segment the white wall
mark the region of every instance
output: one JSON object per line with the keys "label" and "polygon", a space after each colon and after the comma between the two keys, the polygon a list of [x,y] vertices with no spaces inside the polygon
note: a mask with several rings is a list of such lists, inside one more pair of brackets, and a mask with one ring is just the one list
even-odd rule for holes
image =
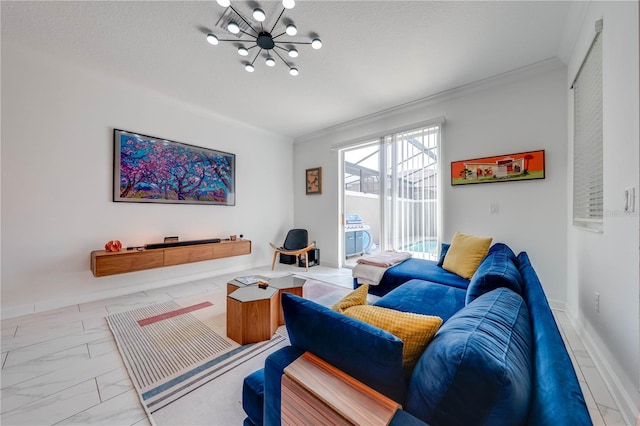
{"label": "white wall", "polygon": [[[295,225],[308,228],[313,239],[317,239],[324,264],[338,265],[339,215],[338,151],[329,150],[331,145],[362,138],[383,130],[398,128],[442,116],[447,117],[443,129],[441,158],[442,168],[444,213],[442,241],[450,241],[455,231],[493,237],[495,241],[505,242],[517,252],[528,251],[550,299],[564,302],[566,298],[566,149],[567,129],[566,68],[558,61],[552,61],[496,78],[363,120],[334,128],[297,140],[294,149],[296,185],[295,208]],[[485,184],[457,187],[450,186],[450,161],[540,149],[546,150],[546,180]],[[323,194],[319,196],[304,196],[304,168],[323,166]],[[490,215],[490,203],[499,204],[499,214]]]}
{"label": "white wall", "polygon": [[[638,213],[624,214],[624,188],[635,187],[638,191],[639,177],[639,115],[639,40],[638,27],[639,15],[637,2],[592,2],[586,10],[574,10],[583,23],[569,61],[566,88],[571,84],[595,35],[594,22],[603,18],[603,81],[604,233],[592,233],[568,226],[568,309],[577,320],[592,353],[605,375],[628,422],[638,416],[640,396],[638,392],[640,372],[639,331],[639,230]],[[571,222],[571,173],[568,173],[568,222]],[[570,121],[568,129],[573,129],[572,116],[573,94],[567,90]],[[600,292],[600,312],[596,312],[594,292]],[[568,134],[569,161],[572,157],[572,131]]]}
{"label": "white wall", "polygon": [[[2,317],[48,309],[241,269],[269,264],[272,253],[267,242],[281,240],[293,223],[292,172],[293,153],[292,140],[235,122],[92,70],[87,70],[50,55],[29,50],[2,41]],[[236,178],[237,202],[235,207],[220,206],[117,203],[111,201],[112,187],[113,127],[224,151],[236,153],[237,171]],[[226,237],[231,234],[242,234],[253,242],[253,253],[249,255],[94,279],[90,271],[90,251],[101,249],[107,240],[118,239],[126,246],[162,241],[164,236],[178,235],[181,240]]]}

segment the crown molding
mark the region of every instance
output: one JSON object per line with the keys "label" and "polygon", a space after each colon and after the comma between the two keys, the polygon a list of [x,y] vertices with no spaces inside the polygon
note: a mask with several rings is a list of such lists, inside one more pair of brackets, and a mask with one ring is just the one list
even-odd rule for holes
{"label": "crown molding", "polygon": [[351,120],[328,127],[294,138],[294,143],[303,143],[357,127],[367,125],[383,118],[388,118],[392,116],[403,114],[416,109],[442,102],[446,100],[465,95],[499,85],[530,77],[563,67],[566,65],[556,57],[554,57],[531,65],[502,73],[471,83],[418,99]]}

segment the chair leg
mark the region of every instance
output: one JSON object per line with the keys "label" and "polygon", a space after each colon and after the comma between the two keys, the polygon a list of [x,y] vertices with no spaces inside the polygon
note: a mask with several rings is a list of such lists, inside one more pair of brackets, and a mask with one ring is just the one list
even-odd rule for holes
{"label": "chair leg", "polygon": [[275,266],[275,264],[278,253],[276,250],[274,253],[272,264],[272,270],[274,270]]}
{"label": "chair leg", "polygon": [[310,252],[306,252],[305,255],[305,264],[306,270],[308,273],[308,263],[309,255],[308,253]]}

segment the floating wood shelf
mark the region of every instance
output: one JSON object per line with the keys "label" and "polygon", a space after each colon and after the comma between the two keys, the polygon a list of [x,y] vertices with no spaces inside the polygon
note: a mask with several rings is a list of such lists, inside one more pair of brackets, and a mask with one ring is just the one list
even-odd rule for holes
{"label": "floating wood shelf", "polygon": [[222,241],[218,243],[212,243],[163,248],[138,250],[125,250],[117,252],[108,252],[103,250],[91,252],[91,269],[94,276],[99,277],[176,265],[235,256],[249,254],[251,253],[251,240],[237,240],[235,241]]}

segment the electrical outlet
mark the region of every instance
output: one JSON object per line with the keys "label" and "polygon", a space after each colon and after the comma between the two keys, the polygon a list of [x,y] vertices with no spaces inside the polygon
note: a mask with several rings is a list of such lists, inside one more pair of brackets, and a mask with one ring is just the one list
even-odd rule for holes
{"label": "electrical outlet", "polygon": [[499,212],[499,204],[497,203],[490,203],[490,213],[493,214],[498,214]]}
{"label": "electrical outlet", "polygon": [[595,296],[594,300],[595,304],[595,308],[596,312],[600,313],[600,294],[597,292],[595,292]]}

